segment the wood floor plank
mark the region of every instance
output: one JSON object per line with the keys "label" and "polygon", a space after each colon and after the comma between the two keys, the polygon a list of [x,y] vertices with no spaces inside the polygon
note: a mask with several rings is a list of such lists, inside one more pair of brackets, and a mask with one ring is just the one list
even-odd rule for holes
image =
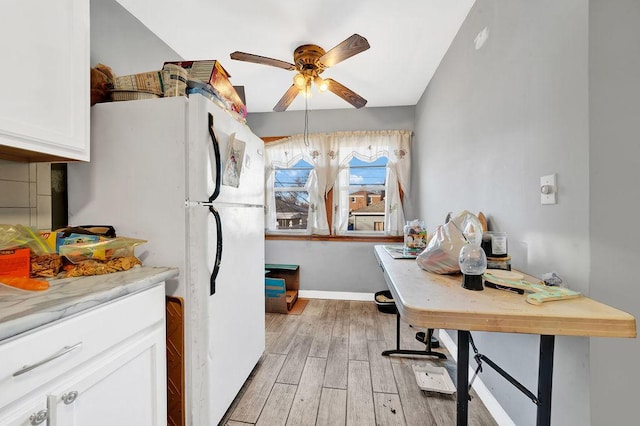
{"label": "wood floor plank", "polygon": [[347,309],[336,309],[336,316],[332,333],[332,337],[349,337],[349,329],[350,315],[347,304]]}
{"label": "wood floor plank", "polygon": [[240,422],[234,421],[228,421],[225,423],[223,423],[227,426],[242,426],[251,425],[251,423]]}
{"label": "wood floor plank", "polygon": [[265,330],[268,332],[280,332],[284,326],[287,316],[283,314],[273,313],[266,313],[265,320]]}
{"label": "wood floor plank", "polygon": [[337,300],[329,299],[327,300],[325,300],[324,312],[334,312],[337,310],[338,302]]}
{"label": "wood floor plank", "polygon": [[297,388],[298,386],[278,383],[275,383],[257,422],[256,426],[272,426],[285,425]]}
{"label": "wood floor plank", "polygon": [[277,376],[284,363],[286,356],[278,354],[267,354],[264,358],[259,368],[255,373],[248,387],[230,416],[230,420],[252,423],[256,422],[264,405],[268,398]]}
{"label": "wood floor plank", "polygon": [[366,330],[364,321],[361,312],[355,313],[351,310],[351,316],[349,326],[349,360],[359,360],[368,361],[368,352]]}
{"label": "wood floor plank", "polygon": [[396,337],[396,314],[389,314],[378,312],[376,322],[382,334],[382,340],[386,341],[389,349],[395,347]]}
{"label": "wood floor plank", "polygon": [[347,425],[358,426],[375,424],[375,416],[369,364],[367,361],[349,360],[348,376],[347,403]]}
{"label": "wood floor plank", "polygon": [[392,367],[389,358],[381,355],[382,351],[387,350],[386,342],[382,341],[368,340],[369,360],[371,370],[372,388],[374,392],[389,393],[397,393],[397,389]]}
{"label": "wood floor plank", "polygon": [[271,349],[272,353],[288,354],[299,325],[299,315],[282,315],[284,318],[284,322],[281,330],[279,335]]}
{"label": "wood floor plank", "polygon": [[337,300],[336,303],[336,309],[339,310],[347,310],[347,312],[350,308],[350,301],[348,300]]}
{"label": "wood floor plank", "polygon": [[349,359],[368,361],[367,338],[365,317],[368,311],[364,307],[366,302],[360,301],[351,301],[350,303],[349,336]]}
{"label": "wood floor plank", "polygon": [[316,334],[320,318],[322,314],[324,306],[324,300],[316,299],[310,299],[303,313],[300,317],[300,323],[296,334],[308,335],[312,336]]}
{"label": "wood floor plank", "polygon": [[266,331],[265,334],[265,353],[274,353],[273,349],[276,342],[280,334],[279,332],[274,332]]}
{"label": "wood floor plank", "polygon": [[316,424],[316,426],[342,426],[346,424],[347,391],[344,389],[334,389],[324,387],[322,391]]}
{"label": "wood floor plank", "polygon": [[304,335],[296,335],[293,340],[289,353],[277,378],[277,382],[298,385],[302,372],[304,368],[313,337]]}
{"label": "wood floor plank", "polygon": [[369,310],[363,313],[363,319],[365,326],[366,336],[368,340],[384,340],[384,336],[383,331],[379,327],[376,321],[377,312]]}
{"label": "wood floor plank", "polygon": [[379,393],[374,392],[374,400],[376,420],[376,425],[385,426],[402,426],[406,425],[404,414],[399,396],[397,394]]}
{"label": "wood floor plank", "polygon": [[422,390],[418,387],[414,373],[411,365],[399,363],[393,363],[392,366],[398,389],[398,393],[400,398],[405,416],[406,424],[409,426],[435,425],[437,424],[430,410]]}
{"label": "wood floor plank", "polygon": [[286,424],[294,426],[315,425],[322,391],[322,385],[326,364],[326,360],[321,358],[308,357],[305,365],[289,414]]}
{"label": "wood floor plank", "polygon": [[327,359],[327,365],[324,380],[324,387],[330,388],[347,389],[348,365],[348,339],[344,337],[332,337]]}
{"label": "wood floor plank", "polygon": [[327,358],[331,340],[331,335],[335,320],[336,311],[324,311],[320,319],[318,326],[314,335],[312,344],[310,349],[309,356]]}

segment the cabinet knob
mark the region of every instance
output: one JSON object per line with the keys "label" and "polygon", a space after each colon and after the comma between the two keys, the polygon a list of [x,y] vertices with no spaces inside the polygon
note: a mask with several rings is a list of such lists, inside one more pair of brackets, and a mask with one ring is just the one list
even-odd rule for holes
{"label": "cabinet knob", "polygon": [[38,413],[33,413],[29,418],[31,426],[32,425],[38,425],[44,422],[48,417],[48,413],[47,409],[44,409],[37,412]]}
{"label": "cabinet knob", "polygon": [[78,396],[78,392],[76,391],[72,391],[62,395],[61,398],[64,403],[64,404],[68,405],[74,402]]}

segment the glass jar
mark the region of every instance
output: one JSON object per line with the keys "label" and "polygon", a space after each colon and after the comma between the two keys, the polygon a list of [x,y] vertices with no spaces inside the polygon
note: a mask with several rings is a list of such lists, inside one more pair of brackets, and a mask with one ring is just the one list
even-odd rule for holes
{"label": "glass jar", "polygon": [[483,290],[482,280],[481,276],[485,272],[487,265],[487,259],[484,250],[479,245],[471,244],[465,244],[459,254],[458,263],[463,276],[462,288],[473,290]]}
{"label": "glass jar", "polygon": [[484,250],[487,257],[495,258],[504,257],[508,257],[508,250],[507,233],[505,232],[489,231],[482,234],[482,247]]}
{"label": "glass jar", "polygon": [[404,240],[403,253],[405,256],[410,255],[418,255],[427,247],[427,234],[424,222],[420,220],[413,220],[411,221],[407,221],[404,227]]}

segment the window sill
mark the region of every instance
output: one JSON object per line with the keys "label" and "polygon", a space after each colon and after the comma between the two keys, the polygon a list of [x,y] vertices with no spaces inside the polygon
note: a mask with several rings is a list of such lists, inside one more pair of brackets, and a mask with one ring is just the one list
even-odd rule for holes
{"label": "window sill", "polygon": [[265,234],[265,240],[288,240],[311,241],[323,241],[346,242],[371,242],[394,243],[403,242],[403,236],[398,236],[354,235],[316,235],[284,234]]}

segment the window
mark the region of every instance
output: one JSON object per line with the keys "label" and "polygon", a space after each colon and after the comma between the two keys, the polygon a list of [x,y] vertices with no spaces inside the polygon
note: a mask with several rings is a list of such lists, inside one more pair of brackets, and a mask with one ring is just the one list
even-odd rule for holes
{"label": "window", "polygon": [[307,188],[310,173],[313,168],[309,163],[304,160],[300,160],[292,168],[276,168],[275,173],[274,189],[277,225],[276,230],[306,230],[307,226],[309,206],[309,194]]}
{"label": "window", "polygon": [[349,193],[351,197],[360,200],[360,203],[350,203],[347,231],[366,232],[383,232],[386,212],[385,200],[386,184],[386,168],[388,160],[385,156],[369,162],[354,158],[350,160],[348,169],[349,177]]}
{"label": "window", "polygon": [[407,192],[410,182],[410,152],[411,132],[404,130],[380,130],[382,131],[340,132],[293,136],[265,144],[265,227],[267,232],[280,233],[301,233],[324,236],[346,234],[402,236],[404,217],[402,206],[402,194]]}

